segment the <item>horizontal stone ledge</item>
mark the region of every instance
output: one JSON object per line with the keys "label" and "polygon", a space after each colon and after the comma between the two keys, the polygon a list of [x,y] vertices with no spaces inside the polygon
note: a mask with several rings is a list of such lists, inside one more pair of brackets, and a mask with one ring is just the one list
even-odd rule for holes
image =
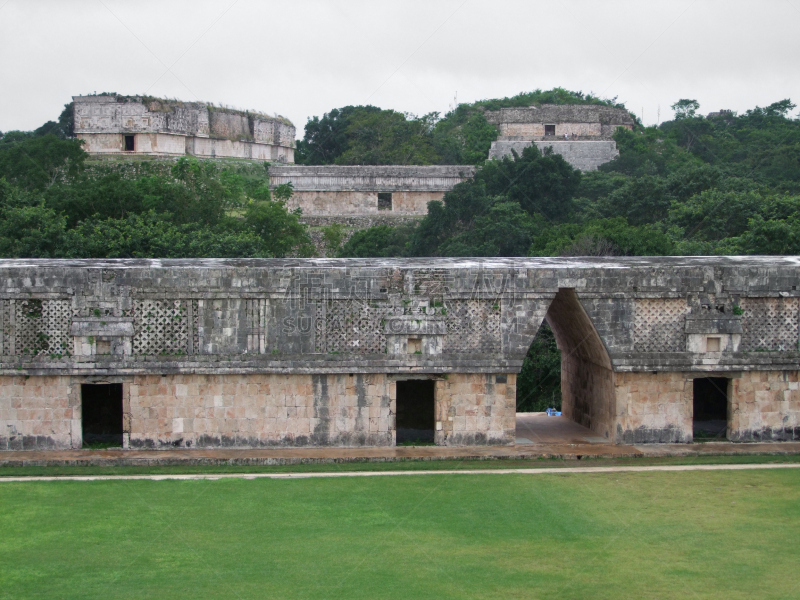
{"label": "horizontal stone ledge", "polygon": [[82,377],[110,377],[180,375],[235,375],[282,374],[287,375],[362,374],[382,374],[387,375],[417,373],[423,374],[494,373],[518,374],[522,366],[522,360],[514,364],[464,366],[460,367],[426,366],[407,366],[391,369],[361,365],[320,368],[309,367],[297,368],[293,367],[249,369],[238,367],[224,368],[177,368],[158,370],[151,370],[130,368],[126,369],[79,369],[68,371],[54,371],[43,369],[35,369],[19,371],[9,371],[0,369],[0,376],[19,377],[43,376]]}

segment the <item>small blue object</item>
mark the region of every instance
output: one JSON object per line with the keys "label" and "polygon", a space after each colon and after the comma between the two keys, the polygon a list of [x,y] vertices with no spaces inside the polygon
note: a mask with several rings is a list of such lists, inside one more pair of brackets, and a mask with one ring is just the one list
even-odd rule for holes
{"label": "small blue object", "polygon": [[549,416],[561,416],[561,412],[556,410],[552,408],[548,408],[545,413]]}

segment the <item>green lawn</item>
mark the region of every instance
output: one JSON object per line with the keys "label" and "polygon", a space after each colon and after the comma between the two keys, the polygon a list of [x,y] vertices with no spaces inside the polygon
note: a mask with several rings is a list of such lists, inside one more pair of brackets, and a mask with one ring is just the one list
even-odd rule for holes
{"label": "green lawn", "polygon": [[800,598],[800,469],[753,471],[523,475],[453,475],[287,480],[46,482],[0,483],[0,598],[19,598],[362,598],[610,598]]}
{"label": "green lawn", "polygon": [[616,466],[649,466],[670,465],[800,463],[800,454],[763,455],[738,455],[613,458],[585,458],[581,460],[566,460],[558,458],[484,460],[412,460],[377,462],[361,461],[338,463],[322,463],[279,465],[199,465],[179,464],[175,465],[109,466],[64,465],[58,466],[0,466],[0,477],[42,476],[108,475],[243,473],[300,473],[366,471],[424,471],[447,470],[484,470],[530,468],[554,468]]}

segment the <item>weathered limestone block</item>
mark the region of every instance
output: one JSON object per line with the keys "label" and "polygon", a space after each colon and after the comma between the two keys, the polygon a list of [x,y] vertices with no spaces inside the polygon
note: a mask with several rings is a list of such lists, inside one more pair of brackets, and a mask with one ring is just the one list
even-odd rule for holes
{"label": "weathered limestone block", "polygon": [[615,441],[619,443],[679,443],[692,441],[692,379],[685,373],[614,373],[615,417],[616,424]]}
{"label": "weathered limestone block", "polygon": [[468,374],[452,374],[446,379],[436,381],[435,390],[436,406],[435,410],[436,426],[435,440],[438,445],[504,445],[513,444],[515,440],[516,414],[516,375]]}
{"label": "weathered limestone block", "polygon": [[131,417],[130,447],[154,448],[168,446],[179,447],[346,446],[392,445],[393,441],[393,414],[389,390],[391,384],[384,375],[254,375],[207,375],[137,376],[130,385]]}
{"label": "weathered limestone block", "polygon": [[728,436],[731,441],[800,440],[800,387],[798,371],[749,371],[731,381],[731,394],[729,398],[729,427]]}
{"label": "weathered limestone block", "polygon": [[69,377],[53,376],[35,376],[31,377],[13,376],[0,376],[0,450],[60,449],[73,447],[73,440],[79,442],[81,435],[80,408],[71,392]]}

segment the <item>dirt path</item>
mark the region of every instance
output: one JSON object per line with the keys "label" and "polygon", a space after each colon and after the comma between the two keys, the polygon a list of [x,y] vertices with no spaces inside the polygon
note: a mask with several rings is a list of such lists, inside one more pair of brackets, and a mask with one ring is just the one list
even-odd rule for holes
{"label": "dirt path", "polygon": [[469,470],[385,471],[361,471],[305,473],[248,473],[121,475],[52,476],[0,477],[0,484],[10,482],[63,481],[155,480],[209,480],[232,479],[297,479],[320,478],[439,475],[497,475],[518,474],[525,475],[603,473],[638,472],[659,472],[738,470],[781,469],[800,468],[800,463],[771,463],[767,464],[691,465],[592,467],[569,467]]}

